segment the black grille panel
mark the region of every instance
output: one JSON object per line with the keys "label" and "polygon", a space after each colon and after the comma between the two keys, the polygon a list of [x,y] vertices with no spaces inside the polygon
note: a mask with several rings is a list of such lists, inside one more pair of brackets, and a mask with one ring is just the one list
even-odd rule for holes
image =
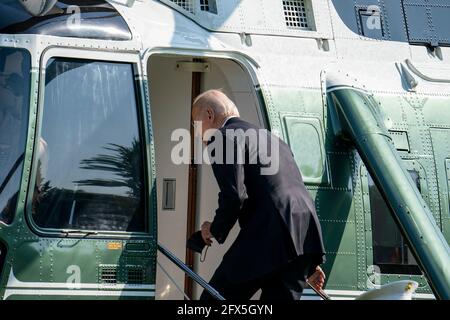
{"label": "black grille panel", "polygon": [[117,266],[113,265],[101,265],[100,268],[100,282],[104,284],[115,284],[119,281],[117,281],[117,276],[118,272],[117,271]]}

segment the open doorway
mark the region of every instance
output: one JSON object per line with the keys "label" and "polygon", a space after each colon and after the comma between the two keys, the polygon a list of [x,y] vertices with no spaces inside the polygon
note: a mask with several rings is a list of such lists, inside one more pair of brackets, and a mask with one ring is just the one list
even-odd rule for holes
{"label": "open doorway", "polygon": [[[240,228],[236,225],[230,234],[225,244],[219,246],[216,241],[208,251],[205,262],[200,262],[200,257],[197,253],[191,257],[186,252],[186,239],[190,229],[199,230],[203,221],[212,221],[217,207],[219,190],[210,166],[205,164],[197,166],[194,171],[188,164],[176,165],[171,160],[172,149],[177,142],[171,142],[172,131],[180,128],[191,130],[191,103],[196,94],[211,89],[221,88],[236,104],[243,119],[263,127],[265,122],[251,77],[241,65],[231,60],[216,58],[202,58],[168,55],[154,55],[149,58],[148,69],[151,110],[156,154],[158,226],[158,241],[170,250],[180,259],[190,264],[197,273],[208,281],[236,236]],[[183,290],[197,300],[203,290],[185,279],[185,274],[163,256],[158,254],[158,259],[156,299],[184,299]],[[193,225],[189,226],[189,219]]]}

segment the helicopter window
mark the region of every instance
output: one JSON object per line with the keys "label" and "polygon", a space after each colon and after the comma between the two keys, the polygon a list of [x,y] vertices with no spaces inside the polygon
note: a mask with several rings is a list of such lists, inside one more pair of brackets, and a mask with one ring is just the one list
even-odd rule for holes
{"label": "helicopter window", "polygon": [[16,208],[18,197],[23,164],[27,130],[27,125],[30,89],[30,57],[27,51],[10,48],[0,48],[0,221],[8,224],[12,222]]}
{"label": "helicopter window", "polygon": [[143,157],[139,132],[136,93],[133,70],[133,65],[128,63],[116,63],[60,58],[49,60],[46,71],[44,104],[39,145],[36,182],[34,190],[32,212],[33,218],[37,225],[44,228],[86,230],[138,232],[145,231]]}
{"label": "helicopter window", "polygon": [[357,6],[358,19],[358,23],[359,33],[363,36],[375,39],[383,39],[384,35],[383,27],[382,14],[378,6],[369,6],[363,8]]}
{"label": "helicopter window", "polygon": [[[369,176],[369,189],[370,203],[372,215],[372,229],[373,251],[373,264],[379,266],[381,273],[390,274],[421,274],[420,270],[406,242],[392,216],[390,210],[370,175]],[[420,192],[420,179],[417,171],[411,170],[409,172]]]}
{"label": "helicopter window", "polygon": [[97,39],[108,40],[131,40],[132,36],[131,32],[126,22],[117,10],[110,4],[103,0],[64,0],[30,1],[4,0],[0,2],[0,33],[7,34],[39,34],[66,37]]}

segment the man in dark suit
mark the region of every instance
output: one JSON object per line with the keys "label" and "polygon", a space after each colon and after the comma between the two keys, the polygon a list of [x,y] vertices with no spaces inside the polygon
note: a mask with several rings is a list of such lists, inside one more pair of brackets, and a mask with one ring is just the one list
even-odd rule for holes
{"label": "man in dark suit", "polygon": [[[289,146],[266,130],[257,127],[239,118],[239,113],[234,103],[223,93],[217,90],[211,90],[202,94],[194,101],[192,113],[195,124],[201,124],[200,134],[209,146],[215,145],[211,155],[216,161],[212,163],[212,168],[220,190],[219,197],[219,205],[213,221],[203,223],[201,233],[206,244],[211,245],[213,237],[220,244],[224,243],[230,231],[238,220],[241,229],[238,236],[225,255],[210,281],[211,285],[227,299],[248,300],[261,288],[261,300],[295,300],[300,298],[307,279],[318,289],[322,288],[325,276],[319,265],[324,262],[324,249],[320,226],[313,201],[306,188]],[[206,300],[212,298],[205,290],[200,298]],[[239,132],[245,134],[244,140],[237,138]],[[239,151],[245,161],[239,161]],[[219,148],[218,140],[224,141]],[[264,161],[270,158],[270,163]],[[218,160],[221,156],[223,161]]]}

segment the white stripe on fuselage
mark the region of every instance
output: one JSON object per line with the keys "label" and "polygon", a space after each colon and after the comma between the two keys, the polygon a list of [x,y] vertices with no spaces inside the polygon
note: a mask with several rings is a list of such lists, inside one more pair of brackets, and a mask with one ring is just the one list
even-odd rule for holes
{"label": "white stripe on fuselage", "polygon": [[154,297],[156,292],[152,291],[121,291],[97,290],[93,290],[65,289],[67,290],[53,289],[46,290],[40,289],[11,289],[6,289],[5,291],[4,300],[11,296],[16,295],[39,296],[99,296],[122,297]]}
{"label": "white stripe on fuselage", "polygon": [[14,274],[13,269],[11,269],[8,279],[4,297],[6,299],[12,295],[50,295],[95,296],[106,296],[149,297],[155,297],[155,285],[141,284],[110,284],[88,283],[68,283],[46,282],[23,282],[17,279]]}

